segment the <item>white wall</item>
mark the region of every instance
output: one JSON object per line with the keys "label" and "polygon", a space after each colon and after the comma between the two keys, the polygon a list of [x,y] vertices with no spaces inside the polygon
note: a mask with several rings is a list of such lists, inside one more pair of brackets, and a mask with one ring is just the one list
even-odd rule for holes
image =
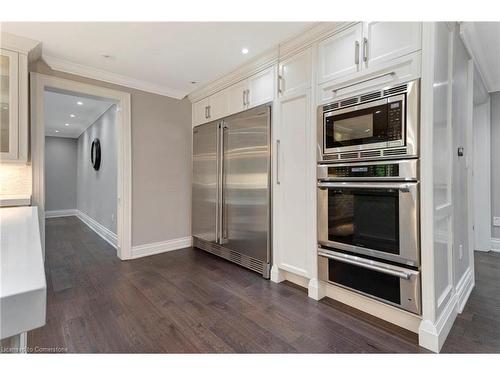
{"label": "white wall", "polygon": [[[88,128],[82,133],[78,139],[77,161],[78,165],[77,172],[77,179],[78,183],[77,194],[77,209],[86,214],[111,231],[116,234],[117,190],[117,146],[116,123],[116,105],[113,105]],[[101,146],[101,162],[99,170],[94,170],[90,157],[91,151],[91,145],[95,138],[99,139]]]}
{"label": "white wall", "polygon": [[[496,216],[500,216],[500,92],[495,92],[490,95],[491,99],[491,175],[491,213],[492,217]],[[500,240],[500,227],[496,227],[492,226],[492,237]],[[493,225],[493,218],[492,223]]]}
{"label": "white wall", "polygon": [[55,137],[45,136],[45,211],[76,209],[77,193],[77,140],[72,138]]}

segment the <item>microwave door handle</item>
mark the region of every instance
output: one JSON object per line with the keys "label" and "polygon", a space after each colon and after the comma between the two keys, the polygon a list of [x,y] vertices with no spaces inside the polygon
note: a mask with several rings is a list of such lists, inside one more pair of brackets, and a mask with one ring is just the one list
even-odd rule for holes
{"label": "microwave door handle", "polygon": [[341,254],[337,255],[319,251],[318,255],[341,262],[353,265],[372,270],[378,272],[398,277],[402,279],[407,280],[411,278],[412,274],[411,272],[403,271],[394,268],[387,265],[381,266],[372,261],[363,259],[345,254]]}
{"label": "microwave door handle", "polygon": [[322,189],[333,188],[355,188],[386,189],[396,189],[402,192],[410,192],[410,184],[406,183],[366,183],[358,182],[360,183],[338,182],[318,182],[317,186]]}

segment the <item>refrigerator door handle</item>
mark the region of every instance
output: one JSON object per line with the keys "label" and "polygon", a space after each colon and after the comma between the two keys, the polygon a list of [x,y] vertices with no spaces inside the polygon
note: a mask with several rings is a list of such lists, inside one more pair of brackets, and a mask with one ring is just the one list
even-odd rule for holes
{"label": "refrigerator door handle", "polygon": [[220,148],[220,124],[217,124],[216,133],[216,186],[215,217],[215,231],[216,243],[220,243],[219,232],[219,216],[220,218],[219,209],[219,190],[220,192],[219,178]]}
{"label": "refrigerator door handle", "polygon": [[225,167],[224,163],[225,155],[224,157],[225,149],[225,131],[228,127],[226,123],[222,122],[220,125],[220,152],[219,156],[220,160],[219,183],[219,192],[220,196],[219,201],[219,243],[223,244],[227,243],[226,213],[225,210]]}

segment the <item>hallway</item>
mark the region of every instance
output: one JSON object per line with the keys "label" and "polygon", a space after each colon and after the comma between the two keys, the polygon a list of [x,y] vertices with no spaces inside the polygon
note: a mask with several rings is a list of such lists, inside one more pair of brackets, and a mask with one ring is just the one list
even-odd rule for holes
{"label": "hallway", "polygon": [[[318,302],[308,298],[305,291],[289,283],[275,284],[251,272],[202,251],[189,248],[130,261],[121,261],[116,257],[114,249],[75,217],[51,218],[46,221],[47,324],[29,334],[28,345],[41,351],[94,352],[199,353],[212,352],[265,353],[334,353],[427,352],[417,345],[416,335],[384,322],[329,299]],[[478,254],[476,261],[477,280],[475,289],[464,313],[457,319],[443,352],[500,352],[500,324],[498,287],[500,258],[499,254]]]}

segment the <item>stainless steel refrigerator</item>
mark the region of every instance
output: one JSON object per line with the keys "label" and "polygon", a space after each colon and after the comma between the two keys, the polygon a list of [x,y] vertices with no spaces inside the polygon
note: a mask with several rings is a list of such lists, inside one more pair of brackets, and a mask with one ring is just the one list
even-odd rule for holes
{"label": "stainless steel refrigerator", "polygon": [[219,256],[262,274],[264,278],[269,278],[271,257],[270,169],[270,142],[271,108],[268,104],[214,122],[201,125],[193,128],[193,174],[192,197],[192,229],[194,246]]}

